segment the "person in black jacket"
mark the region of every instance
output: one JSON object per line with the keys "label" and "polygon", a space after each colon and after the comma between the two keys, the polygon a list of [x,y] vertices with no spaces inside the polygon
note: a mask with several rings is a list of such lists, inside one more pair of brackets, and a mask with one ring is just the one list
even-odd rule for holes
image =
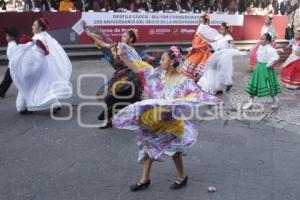
{"label": "person in black jacket", "polygon": [[179,11],[180,12],[184,10],[181,5],[181,0],[175,0],[171,5],[171,10],[174,11]]}
{"label": "person in black jacket", "polygon": [[209,7],[210,13],[214,13],[218,11],[218,5],[216,4],[216,0],[211,0],[213,1],[209,1]]}
{"label": "person in black jacket", "polygon": [[280,5],[280,13],[281,15],[285,15],[286,11],[286,9],[288,1],[286,0],[285,0],[281,2]]}
{"label": "person in black jacket", "polygon": [[155,6],[152,1],[153,0],[145,0],[147,1],[141,4],[141,8],[148,12],[151,11],[155,11],[156,10]]}
{"label": "person in black jacket", "polygon": [[206,4],[205,5],[205,0],[201,0],[197,2],[194,7],[195,12],[206,12],[208,8]]}
{"label": "person in black jacket", "polygon": [[156,8],[157,11],[169,11],[171,9],[171,5],[165,0],[162,0],[158,2]]}
{"label": "person in black jacket", "polygon": [[193,12],[194,10],[194,5],[193,0],[187,0],[186,2],[182,4],[182,8],[186,11],[189,12]]}
{"label": "person in black jacket", "polygon": [[246,11],[246,7],[247,1],[245,0],[240,0],[238,4],[238,12],[240,13],[244,13]]}
{"label": "person in black jacket", "polygon": [[[19,43],[18,38],[19,35],[16,29],[12,27],[10,28],[5,28],[4,31],[6,35],[6,39],[8,44],[7,51],[7,56],[8,60],[10,59],[14,52],[16,48],[18,43]],[[4,98],[5,97],[6,93],[13,81],[10,75],[10,70],[11,69],[7,68],[4,78],[0,85],[0,97]]]}
{"label": "person in black jacket", "polygon": [[116,12],[121,12],[127,9],[127,7],[126,3],[122,0],[114,0],[112,3],[112,10]]}
{"label": "person in black jacket", "polygon": [[2,10],[6,10],[6,2],[4,0],[0,0],[0,7]]}

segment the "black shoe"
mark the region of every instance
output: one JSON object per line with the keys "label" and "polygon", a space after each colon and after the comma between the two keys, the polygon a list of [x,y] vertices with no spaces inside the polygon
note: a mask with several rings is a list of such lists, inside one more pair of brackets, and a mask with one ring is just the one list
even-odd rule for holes
{"label": "black shoe", "polygon": [[130,191],[135,192],[143,190],[146,190],[149,186],[151,182],[150,178],[146,183],[140,183],[140,182],[134,185],[130,186]]}
{"label": "black shoe", "polygon": [[216,92],[216,95],[222,95],[224,93],[222,92],[224,91],[220,90]]}
{"label": "black shoe", "polygon": [[2,94],[1,95],[0,93],[0,97],[3,98],[6,96]]}
{"label": "black shoe", "polygon": [[99,129],[103,129],[112,128],[112,122],[108,122],[105,126],[100,126]]}
{"label": "black shoe", "polygon": [[229,92],[231,90],[232,86],[233,85],[227,85],[226,88],[226,92]]}
{"label": "black shoe", "polygon": [[59,107],[55,107],[54,109],[53,107],[53,114],[58,114],[56,113],[62,109],[63,108]]}
{"label": "black shoe", "polygon": [[[179,189],[185,186],[186,186],[186,185],[188,181],[188,177],[186,176],[184,180],[181,181],[177,179],[176,182],[171,185],[170,189],[174,190]],[[177,183],[178,182],[180,183]]]}
{"label": "black shoe", "polygon": [[32,114],[33,112],[32,111],[28,111],[26,108],[25,110],[18,112],[23,115]]}

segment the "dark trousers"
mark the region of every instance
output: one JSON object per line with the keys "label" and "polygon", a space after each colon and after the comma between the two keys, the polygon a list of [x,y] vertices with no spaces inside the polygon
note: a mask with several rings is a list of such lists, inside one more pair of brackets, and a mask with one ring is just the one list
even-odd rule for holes
{"label": "dark trousers", "polygon": [[4,97],[7,91],[12,83],[12,79],[10,75],[10,72],[9,67],[6,71],[4,78],[0,85],[0,97]]}
{"label": "dark trousers", "polygon": [[[107,106],[107,108],[103,111],[101,113],[98,117],[98,120],[106,120],[110,121],[114,115],[115,113],[115,111],[120,110],[124,108],[130,104],[132,104],[136,102],[142,100],[136,91],[132,98],[120,99],[118,98],[113,95],[109,95],[105,97],[104,101]],[[130,88],[126,89],[121,91],[122,92],[117,92],[117,95],[122,96],[130,96],[132,91],[131,90]],[[119,103],[116,105],[114,104]]]}

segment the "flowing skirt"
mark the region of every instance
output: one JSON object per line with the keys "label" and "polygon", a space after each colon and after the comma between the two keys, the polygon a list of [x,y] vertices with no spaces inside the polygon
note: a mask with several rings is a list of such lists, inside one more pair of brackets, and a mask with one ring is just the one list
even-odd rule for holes
{"label": "flowing skirt", "polygon": [[293,54],[288,58],[288,59],[286,63],[283,67],[281,74],[281,80],[282,82],[287,88],[294,89],[300,88],[300,57]]}
{"label": "flowing skirt", "polygon": [[267,68],[265,63],[260,63],[258,62],[255,69],[252,74],[246,90],[247,93],[252,96],[262,97],[269,96],[275,96],[281,92],[281,89],[274,70],[273,67]]}
{"label": "flowing skirt", "polygon": [[205,67],[205,71],[204,74],[198,82],[197,84],[206,92],[210,94],[215,94],[217,91],[224,90],[226,86],[234,84],[233,83],[232,77],[233,73],[233,57],[236,56],[241,56],[246,54],[234,49],[225,49],[216,52],[210,57]]}
{"label": "flowing skirt", "polygon": [[[101,91],[98,90],[97,94],[102,96],[105,94],[104,101],[108,108],[101,112],[98,118],[100,120],[110,120],[113,116],[115,112],[114,111],[120,110],[128,105],[136,102],[141,100],[142,90],[141,84],[137,75],[129,69],[124,69],[115,74],[109,81],[106,86],[101,87]],[[107,88],[107,92],[105,93],[105,88]]]}
{"label": "flowing skirt", "polygon": [[[195,97],[176,99],[151,99],[140,101],[128,106],[115,115],[113,119],[113,124],[114,128],[132,130],[136,132],[137,139],[137,143],[140,149],[139,153],[138,162],[142,161],[147,157],[160,161],[163,154],[171,156],[177,152],[186,153],[187,148],[191,147],[197,141],[198,130],[192,123],[183,116],[182,109],[191,109],[202,104],[216,104],[221,103],[215,98],[203,93],[202,95]],[[157,108],[163,108],[165,109],[158,117],[148,116],[149,114],[156,113]]]}
{"label": "flowing skirt", "polygon": [[[129,104],[135,103],[137,101],[141,100],[142,91],[142,87],[138,75],[133,72],[129,69],[124,69],[114,75],[112,79],[108,83],[108,88],[107,93],[104,98],[104,101],[107,107],[104,111],[102,111],[98,117],[99,120],[106,120],[110,121],[114,114],[121,109],[125,107]],[[140,68],[146,69],[147,68],[153,68],[150,64],[140,60],[134,60],[133,63]],[[99,97],[101,90],[105,90],[106,82],[97,93],[99,101],[101,99]],[[106,93],[102,93],[102,97],[103,95]]]}
{"label": "flowing skirt", "polygon": [[60,106],[59,99],[68,98],[72,95],[72,87],[69,81],[72,68],[70,61],[62,48],[60,48],[49,46],[50,55],[45,56],[42,50],[32,42],[24,44],[19,44],[9,63],[12,78],[19,92],[16,103],[17,111],[22,111],[26,109],[30,111],[33,111],[49,109],[53,106]]}
{"label": "flowing skirt", "polygon": [[188,54],[186,59],[182,65],[180,70],[182,74],[191,79],[196,80],[198,76],[204,75],[203,74],[205,65],[211,55],[211,53],[208,44],[202,40],[199,36],[195,36],[194,40],[193,41],[193,47],[192,51]]}

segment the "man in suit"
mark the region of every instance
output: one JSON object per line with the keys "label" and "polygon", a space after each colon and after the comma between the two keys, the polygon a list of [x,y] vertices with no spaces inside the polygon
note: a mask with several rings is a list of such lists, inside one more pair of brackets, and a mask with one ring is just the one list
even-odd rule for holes
{"label": "man in suit", "polygon": [[180,12],[184,10],[181,5],[181,0],[175,0],[171,5],[171,10],[175,11],[179,11]]}
{"label": "man in suit", "polygon": [[281,15],[285,15],[286,14],[286,10],[288,1],[286,0],[285,0],[281,2],[280,5],[280,11]]}
{"label": "man in suit", "polygon": [[218,11],[218,7],[215,0],[211,0],[213,1],[209,1],[209,7],[208,7],[210,11],[210,13],[213,13]]}
{"label": "man in suit", "polygon": [[[10,58],[13,54],[18,43],[18,33],[16,29],[14,28],[5,28],[4,31],[6,35],[6,39],[8,44],[7,51],[7,55],[8,61]],[[7,91],[12,83],[12,79],[10,75],[10,71],[8,67],[5,74],[4,77],[4,78],[0,85],[0,97],[4,98]]]}
{"label": "man in suit", "polygon": [[208,8],[208,6],[206,5],[204,0],[200,0],[199,2],[198,0],[194,7],[194,10],[197,12],[206,12]]}
{"label": "man in suit", "polygon": [[127,6],[126,3],[122,0],[116,0],[112,2],[112,9],[116,12],[120,12],[125,10],[126,8],[127,10]]}
{"label": "man in suit", "polygon": [[155,11],[156,10],[154,4],[153,5],[152,0],[145,0],[147,1],[141,4],[141,8],[145,10],[146,11]]}
{"label": "man in suit", "polygon": [[170,2],[169,4],[167,1],[168,0],[162,0],[158,2],[156,7],[156,11],[169,11],[171,8]]}
{"label": "man in suit", "polygon": [[182,6],[185,11],[189,12],[193,12],[194,11],[194,7],[193,0],[187,0],[185,4],[182,5],[184,6]]}

